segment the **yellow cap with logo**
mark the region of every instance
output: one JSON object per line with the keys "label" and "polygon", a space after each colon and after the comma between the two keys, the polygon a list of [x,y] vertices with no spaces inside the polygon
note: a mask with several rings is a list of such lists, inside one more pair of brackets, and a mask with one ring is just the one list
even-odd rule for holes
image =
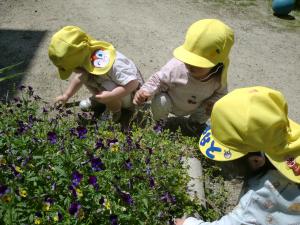
{"label": "yellow cap with logo", "polygon": [[204,19],[196,22],[191,25],[187,31],[184,44],[175,49],[173,52],[174,57],[183,62],[190,65],[203,68],[211,68],[215,66],[220,63],[224,64],[223,71],[221,77],[221,88],[226,87],[227,83],[227,73],[229,65],[229,54],[232,46],[234,42],[234,34],[232,29],[228,26],[219,20],[215,19]]}
{"label": "yellow cap with logo", "polygon": [[300,125],[287,117],[287,104],[282,94],[278,91],[265,87],[257,86],[237,89],[231,92],[216,102],[213,108],[211,118],[211,126],[206,129],[201,136],[199,143],[199,147],[202,153],[208,158],[219,161],[230,161],[241,157],[250,152],[264,152],[275,167],[285,176],[296,183],[300,183]]}
{"label": "yellow cap with logo", "polygon": [[196,22],[191,25],[188,30],[186,36],[184,44],[179,47],[175,49],[173,53],[176,58],[185,63],[195,66],[205,68],[209,68],[213,67],[219,63],[224,63],[227,59],[231,48],[234,42],[234,35],[232,29],[228,26],[219,20],[215,19],[204,19]]}
{"label": "yellow cap with logo", "polygon": [[112,44],[107,42],[101,41],[96,40],[87,34],[82,30],[78,27],[74,26],[67,26],[64,27],[53,35],[49,46],[48,51],[49,57],[54,64],[58,67],[59,71],[59,75],[61,79],[67,79],[71,74],[73,70],[80,67],[85,69],[88,72],[95,75],[102,75],[107,73],[111,68],[115,60],[116,55],[116,51]]}

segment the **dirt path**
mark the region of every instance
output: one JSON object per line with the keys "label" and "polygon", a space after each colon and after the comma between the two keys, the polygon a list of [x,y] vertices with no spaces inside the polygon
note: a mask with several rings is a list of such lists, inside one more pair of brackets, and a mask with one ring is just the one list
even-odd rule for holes
{"label": "dirt path", "polygon": [[[23,67],[27,73],[23,80],[19,80],[18,83],[31,84],[43,98],[50,99],[62,92],[67,83],[56,78],[56,70],[51,64],[47,56],[47,48],[51,35],[60,28],[66,25],[78,25],[95,37],[114,43],[117,49],[133,59],[140,69],[145,77],[149,77],[153,72],[161,67],[172,55],[172,50],[183,42],[185,30],[193,22],[202,18],[219,18],[231,26],[235,31],[236,39],[231,58],[232,63],[229,72],[229,89],[251,85],[265,85],[281,90],[285,95],[289,103],[290,115],[293,119],[300,119],[300,100],[300,81],[299,77],[300,65],[300,15],[293,12],[294,20],[283,20],[273,16],[269,1],[249,0],[230,0],[226,1],[218,0],[189,0],[185,1],[177,0],[150,1],[142,0],[115,0],[111,1],[97,0],[84,1],[80,0],[65,1],[51,0],[29,0],[25,2],[20,0],[1,0],[0,29],[0,66],[6,66],[20,61],[24,61]],[[5,92],[8,86],[2,84],[1,95]],[[82,90],[80,97],[87,94]]]}

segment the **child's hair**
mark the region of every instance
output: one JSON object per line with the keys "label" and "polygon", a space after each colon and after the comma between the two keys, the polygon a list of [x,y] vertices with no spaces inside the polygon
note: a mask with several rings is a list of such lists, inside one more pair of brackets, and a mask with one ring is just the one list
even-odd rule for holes
{"label": "child's hair", "polygon": [[225,177],[232,178],[245,178],[246,180],[253,177],[258,176],[262,176],[266,174],[270,169],[276,169],[273,165],[268,159],[269,158],[265,157],[265,164],[261,167],[255,170],[251,169],[247,159],[251,156],[255,156],[253,155],[264,157],[261,152],[251,152],[238,159],[232,161],[219,163],[218,164],[224,171],[225,172],[231,171],[231,173],[229,174],[223,174],[227,176]]}

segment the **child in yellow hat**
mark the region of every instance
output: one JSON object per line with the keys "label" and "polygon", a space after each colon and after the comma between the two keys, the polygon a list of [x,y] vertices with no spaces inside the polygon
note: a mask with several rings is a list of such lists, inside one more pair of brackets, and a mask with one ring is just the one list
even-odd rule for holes
{"label": "child in yellow hat", "polygon": [[199,144],[200,151],[208,158],[219,161],[240,161],[238,170],[248,169],[247,173],[251,173],[255,172],[256,176],[251,178],[248,183],[249,191],[241,198],[237,207],[230,214],[223,216],[220,220],[213,222],[204,222],[192,217],[185,219],[178,219],[175,225],[196,225],[200,224],[211,225],[225,225],[256,224],[267,225],[272,224],[281,225],[300,224],[300,125],[287,117],[287,104],[283,96],[280,92],[264,87],[257,86],[237,89],[217,101],[213,108],[211,118],[211,128],[209,127],[204,131],[200,139]]}
{"label": "child in yellow hat", "polygon": [[200,135],[197,127],[202,127],[209,117],[211,112],[211,108],[216,101],[227,93],[227,72],[229,64],[229,56],[230,50],[234,42],[234,35],[232,29],[217,19],[204,19],[193,23],[189,28],[183,45],[175,49],[173,53],[175,57],[171,59],[168,63],[152,76],[148,80],[135,95],[134,99],[134,103],[138,105],[142,104],[147,100],[152,99],[151,106],[153,116],[155,120],[166,119],[170,112],[176,116],[190,116],[187,124],[196,135]]}
{"label": "child in yellow hat", "polygon": [[82,110],[89,110],[93,104],[98,103],[104,104],[108,110],[113,113],[113,118],[116,122],[121,116],[121,108],[133,108],[132,100],[133,94],[143,82],[141,74],[133,62],[114,48],[113,45],[107,42],[95,40],[78,27],[74,26],[66,26],[54,34],[49,45],[49,56],[51,60],[58,69],[60,78],[64,80],[69,78],[73,72],[73,76],[68,87],[63,94],[56,98],[56,102],[66,103],[84,84],[92,94],[92,97],[80,102],[80,106]]}

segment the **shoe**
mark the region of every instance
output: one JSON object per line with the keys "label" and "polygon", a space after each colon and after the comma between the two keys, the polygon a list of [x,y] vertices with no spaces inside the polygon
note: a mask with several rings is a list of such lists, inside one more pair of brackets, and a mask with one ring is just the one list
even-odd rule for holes
{"label": "shoe", "polygon": [[181,130],[184,131],[185,131],[187,135],[191,136],[200,137],[203,132],[207,126],[206,123],[199,123],[198,121],[194,121],[189,119],[187,119],[186,123],[184,125],[184,129]]}
{"label": "shoe", "polygon": [[204,123],[202,124],[198,122],[185,117],[170,117],[166,122],[165,129],[169,129],[171,132],[175,132],[180,128],[183,135],[185,136],[196,137],[200,137],[202,133],[205,129],[207,125]]}
{"label": "shoe", "polygon": [[90,111],[92,107],[92,103],[90,98],[86,98],[88,99],[81,100],[79,104],[80,109],[85,112]]}
{"label": "shoe", "polygon": [[98,102],[92,98],[91,97],[80,101],[79,106],[82,111],[86,112],[90,111],[94,111],[97,115],[103,113],[105,111],[106,107],[104,104]]}

